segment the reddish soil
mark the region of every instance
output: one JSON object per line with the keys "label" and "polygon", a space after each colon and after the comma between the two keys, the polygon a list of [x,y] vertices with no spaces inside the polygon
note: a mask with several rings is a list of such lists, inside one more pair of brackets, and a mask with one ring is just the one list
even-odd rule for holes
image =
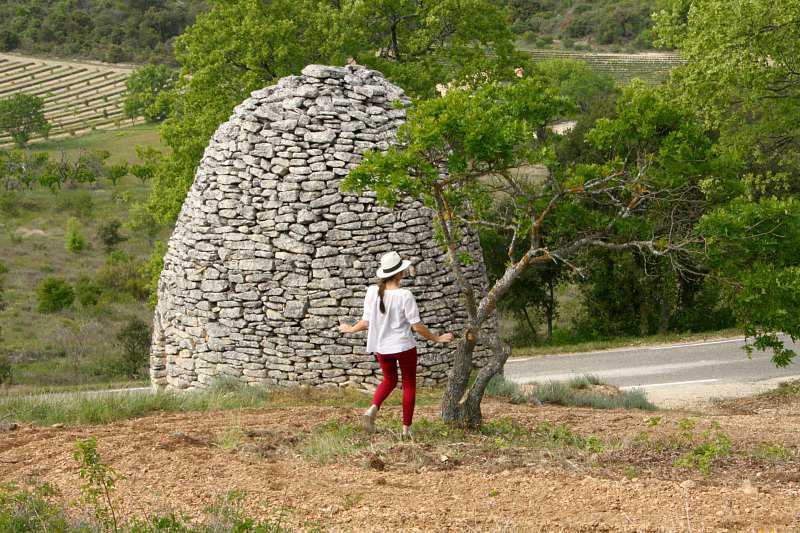
{"label": "reddish soil", "polygon": [[[490,435],[472,434],[460,439],[417,438],[416,442],[404,443],[386,426],[370,438],[368,446],[334,464],[318,465],[300,453],[312,430],[327,421],[357,422],[357,409],[312,406],[203,413],[164,414],[102,426],[67,428],[41,428],[25,425],[13,432],[0,434],[0,481],[51,482],[68,502],[78,497],[77,465],[72,456],[76,439],[97,436],[102,458],[127,477],[118,483],[119,505],[126,517],[175,510],[200,518],[204,509],[230,490],[243,490],[245,511],[255,518],[273,518],[298,531],[316,527],[330,531],[800,531],[800,415],[800,397],[731,401],[700,413],[619,411],[513,405],[497,400],[487,400],[484,411],[488,421],[508,418],[518,428],[534,431],[544,423],[568,428],[572,435],[595,436],[606,443],[603,450],[544,444],[522,445]],[[689,417],[697,422],[692,434],[723,432],[732,442],[732,453],[715,461],[708,475],[673,464],[691,445],[680,443],[681,421]],[[235,426],[250,434],[231,451],[215,444]],[[418,417],[436,418],[436,407],[420,407]],[[396,420],[400,409],[389,406],[381,416]],[[758,450],[779,450],[766,455]]]}

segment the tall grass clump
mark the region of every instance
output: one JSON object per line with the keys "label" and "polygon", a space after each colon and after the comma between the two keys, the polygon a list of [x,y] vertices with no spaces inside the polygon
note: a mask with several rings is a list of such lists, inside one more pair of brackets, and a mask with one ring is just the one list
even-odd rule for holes
{"label": "tall grass clump", "polygon": [[613,395],[589,392],[588,378],[581,379],[577,378],[569,383],[551,381],[537,386],[532,394],[542,403],[575,407],[586,407],[598,409],[637,409],[649,411],[656,410],[656,406],[647,400],[645,393],[641,390],[619,391]]}
{"label": "tall grass clump", "polygon": [[61,423],[66,425],[89,424],[104,424],[119,420],[137,418],[156,412],[209,411],[261,407],[269,401],[270,395],[266,388],[224,382],[221,386],[213,384],[208,390],[183,392],[167,391],[153,391],[117,392],[85,394],[56,393],[25,396],[5,397],[0,400],[0,418],[43,425]]}
{"label": "tall grass clump", "polygon": [[503,375],[497,374],[489,381],[485,390],[485,394],[489,396],[505,398],[509,399],[513,403],[526,403],[528,399],[527,395],[520,389],[519,385],[506,379]]}
{"label": "tall grass clump", "polygon": [[321,425],[314,429],[301,447],[301,454],[307,459],[321,465],[328,464],[351,455],[367,444],[358,439],[360,432],[354,425],[336,421],[332,421]]}

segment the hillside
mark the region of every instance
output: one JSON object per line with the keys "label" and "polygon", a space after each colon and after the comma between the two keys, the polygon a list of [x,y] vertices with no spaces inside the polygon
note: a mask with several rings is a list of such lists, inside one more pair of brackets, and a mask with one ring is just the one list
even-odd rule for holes
{"label": "hillside", "polygon": [[632,53],[605,53],[582,51],[573,51],[554,49],[543,49],[531,48],[521,45],[521,49],[532,57],[534,61],[541,61],[553,59],[568,59],[586,62],[592,70],[609,76],[620,83],[627,83],[636,78],[652,84],[664,82],[668,76],[670,70],[685,63],[678,54],[666,52]]}
{"label": "hillside", "polygon": [[[45,116],[52,125],[51,138],[59,138],[77,135],[99,129],[111,129],[120,127],[124,120],[123,110],[126,79],[134,69],[130,66],[112,65],[100,63],[55,61],[19,55],[0,54],[0,99],[20,91],[42,97],[45,102]],[[0,145],[9,144],[10,136],[0,134]],[[131,121],[126,121],[126,125],[132,125]]]}
{"label": "hillside", "polygon": [[559,48],[586,48],[616,51],[627,50],[645,50],[653,48],[651,30],[652,24],[651,15],[658,7],[657,0],[507,0],[513,30],[526,44],[540,47],[554,45]]}
{"label": "hillside", "polygon": [[[167,238],[170,229],[155,227],[151,236],[123,225],[118,231],[125,240],[115,246],[116,254],[109,254],[101,238],[102,229],[115,221],[126,225],[138,203],[146,200],[150,186],[129,174],[113,184],[106,176],[92,183],[73,184],[51,191],[41,187],[15,188],[5,189],[5,183],[0,184],[0,281],[0,358],[7,357],[13,362],[13,383],[44,386],[92,383],[123,379],[116,368],[120,350],[114,339],[118,331],[134,316],[148,322],[152,314],[143,297],[136,294],[143,280],[139,271],[153,249],[153,240]],[[99,131],[78,137],[35,143],[30,149],[59,161],[63,154],[73,161],[90,151],[110,152],[109,164],[139,163],[134,149],[139,145],[162,149],[156,126],[143,124],[114,131]],[[66,280],[76,291],[76,300],[69,308],[57,313],[43,313],[38,310],[37,286],[49,277]],[[80,253],[72,253],[64,247],[70,218],[74,220],[86,243]],[[81,303],[81,294],[90,296],[86,306]]]}
{"label": "hillside", "polygon": [[50,55],[56,57],[78,57],[115,63],[124,61],[166,63],[173,62],[173,40],[193,21],[198,12],[207,9],[207,0],[137,0],[133,1],[113,0],[4,0],[0,5],[0,52],[14,51]]}

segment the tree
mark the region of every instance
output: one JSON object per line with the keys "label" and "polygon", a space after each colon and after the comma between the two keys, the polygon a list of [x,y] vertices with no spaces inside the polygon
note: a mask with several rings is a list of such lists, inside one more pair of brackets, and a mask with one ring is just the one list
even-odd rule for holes
{"label": "tree", "polygon": [[[408,122],[398,132],[399,145],[385,153],[371,152],[341,185],[347,191],[375,190],[378,201],[391,205],[406,195],[420,199],[436,212],[437,234],[448,255],[452,272],[460,285],[468,319],[458,341],[442,402],[442,418],[447,422],[473,427],[481,423],[480,406],[487,383],[504,367],[509,351],[484,328],[517,279],[530,269],[554,264],[568,266],[583,252],[590,249],[623,250],[670,258],[677,267],[693,246],[688,208],[696,198],[696,183],[706,169],[703,163],[709,159],[711,142],[691,115],[640,83],[628,88],[621,98],[617,118],[600,120],[588,138],[605,157],[602,162],[569,169],[554,168],[544,180],[526,179],[514,170],[527,163],[553,163],[551,148],[532,136],[538,125],[564,113],[567,103],[543,79],[530,77],[510,84],[492,84],[472,90],[453,90],[441,99],[423,101],[410,111]],[[464,264],[474,260],[461,245],[461,236],[481,226],[491,226],[510,235],[505,272],[481,295],[464,275]],[[494,355],[469,382],[474,367],[472,355],[478,340],[491,348]],[[497,196],[507,197],[512,207],[500,217],[491,217]]]}
{"label": "tree", "polygon": [[783,332],[795,339],[800,338],[800,304],[794,291],[800,286],[800,256],[796,252],[797,237],[800,233],[800,178],[800,92],[796,64],[800,51],[800,4],[795,0],[745,0],[734,2],[719,0],[669,0],[656,17],[655,32],[661,45],[676,47],[688,63],[673,74],[674,97],[700,112],[708,125],[719,130],[719,158],[729,168],[703,183],[703,191],[711,204],[699,227],[709,244],[712,274],[722,285],[740,326],[752,341],[747,348],[773,349],[773,362],[780,366],[789,364],[795,354],[785,346],[778,333]]}
{"label": "tree", "polygon": [[174,88],[177,77],[177,73],[165,65],[155,65],[151,64],[140,67],[130,75],[126,82],[127,92],[124,104],[124,110],[127,117],[132,119],[141,116],[151,123],[163,121],[169,114],[169,98],[164,93]]}
{"label": "tree", "polygon": [[126,377],[136,378],[141,376],[144,368],[146,368],[150,350],[151,334],[152,336],[150,325],[137,317],[133,317],[128,320],[125,325],[119,332],[116,337],[117,343],[123,352],[120,370],[124,373]]}
{"label": "tree", "polygon": [[67,222],[67,226],[65,236],[65,247],[67,251],[77,254],[83,251],[87,245],[86,241],[80,230],[80,225],[78,221],[75,217],[70,217]]}
{"label": "tree", "polygon": [[0,100],[0,130],[8,133],[19,148],[25,148],[33,135],[37,134],[47,139],[51,126],[43,114],[44,100],[40,97],[21,93],[17,93],[9,97]]}
{"label": "tree", "polygon": [[163,158],[151,153],[148,161],[155,166],[151,207],[162,223],[171,223],[178,214],[210,136],[250,92],[268,85],[285,76],[296,74],[309,63],[344,64],[351,56],[366,65],[380,69],[415,95],[433,95],[436,84],[500,70],[499,65],[514,62],[513,40],[501,10],[491,0],[382,0],[376,3],[357,0],[277,0],[270,2],[255,0],[214,0],[209,12],[202,15],[176,42],[176,56],[182,67],[176,88],[169,93],[171,111],[160,132],[170,151]]}

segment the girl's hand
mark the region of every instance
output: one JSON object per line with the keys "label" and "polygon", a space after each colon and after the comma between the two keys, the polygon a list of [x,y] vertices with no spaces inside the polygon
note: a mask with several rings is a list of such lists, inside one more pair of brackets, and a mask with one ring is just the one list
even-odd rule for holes
{"label": "girl's hand", "polygon": [[438,335],[437,342],[443,343],[447,343],[451,342],[453,338],[453,334],[448,332],[439,336]]}
{"label": "girl's hand", "polygon": [[343,333],[350,333],[352,332],[351,328],[353,327],[347,324],[340,324],[339,329],[340,332]]}

